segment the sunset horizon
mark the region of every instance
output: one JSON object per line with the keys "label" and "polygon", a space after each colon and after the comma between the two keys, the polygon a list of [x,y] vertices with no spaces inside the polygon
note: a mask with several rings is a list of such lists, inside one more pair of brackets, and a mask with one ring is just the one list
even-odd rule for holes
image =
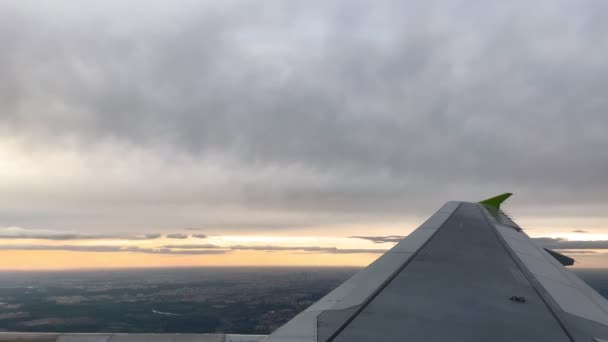
{"label": "sunset horizon", "polygon": [[[346,236],[316,235],[294,235],[287,232],[270,236],[269,231],[262,235],[251,232],[239,235],[206,235],[201,228],[187,228],[170,233],[126,234],[80,233],[72,231],[24,229],[16,227],[0,228],[0,257],[3,261],[2,270],[15,271],[73,270],[126,268],[203,267],[338,267],[365,267],[393,246],[417,227],[413,227],[400,234],[398,229],[383,230],[379,227],[352,229],[352,235]],[[541,228],[532,225],[526,232],[541,244],[559,250],[575,258],[575,268],[606,268],[608,258],[603,252],[603,246],[608,244],[608,234],[603,234],[599,228],[595,234],[592,226],[582,229],[547,232]],[[334,227],[333,231],[348,231],[348,227]],[[330,235],[333,230],[328,228],[324,231]],[[388,232],[379,236],[380,231]],[[540,219],[531,219],[534,223]]]}
{"label": "sunset horizon", "polygon": [[[446,5],[402,3],[368,5],[339,0],[326,3],[249,3],[245,0],[223,2],[182,0],[126,3],[113,0],[76,8],[70,1],[39,2],[27,0],[0,3],[0,36],[5,46],[0,68],[0,269],[164,265],[367,265],[395,243],[349,238],[353,236],[406,236],[449,200],[476,202],[504,192],[516,194],[503,207],[530,236],[579,260],[576,266],[608,264],[608,134],[605,65],[608,48],[604,45],[600,5],[494,4],[476,1]],[[165,245],[214,245],[184,248]]]}

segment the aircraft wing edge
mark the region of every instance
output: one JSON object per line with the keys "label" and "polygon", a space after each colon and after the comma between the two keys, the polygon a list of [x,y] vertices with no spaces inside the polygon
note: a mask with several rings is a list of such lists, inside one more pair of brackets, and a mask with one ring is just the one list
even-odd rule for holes
{"label": "aircraft wing edge", "polygon": [[[532,281],[539,289],[540,294],[544,296],[550,306],[554,307],[554,312],[559,316],[561,321],[571,322],[568,326],[570,330],[574,330],[582,324],[588,326],[586,330],[594,330],[603,335],[608,332],[608,301],[572,272],[566,268],[555,258],[535,242],[518,226],[511,219],[509,224],[504,224],[503,217],[496,217],[492,210],[484,206],[486,216],[495,228],[498,234],[512,252],[515,258],[527,272]],[[586,321],[590,321],[598,325],[594,327]],[[572,316],[579,318],[572,320]]]}
{"label": "aircraft wing edge", "polygon": [[270,342],[276,341],[291,342],[316,341],[319,327],[318,319],[323,313],[344,310],[345,314],[338,323],[336,329],[351,317],[357,315],[357,308],[363,305],[368,301],[390,281],[426,243],[457,209],[461,202],[449,201],[420,226],[391,249],[367,267],[354,275],[335,289],[272,333],[265,341]]}

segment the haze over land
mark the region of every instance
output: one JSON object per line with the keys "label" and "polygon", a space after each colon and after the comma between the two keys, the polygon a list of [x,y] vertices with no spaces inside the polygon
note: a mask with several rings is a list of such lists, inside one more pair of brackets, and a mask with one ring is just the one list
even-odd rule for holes
{"label": "haze over land", "polygon": [[[181,268],[43,272],[0,272],[0,331],[57,332],[93,332],[150,333],[155,332],[268,334],[319,299],[360,269],[347,267],[333,268],[306,267],[290,268],[274,268]],[[579,270],[575,272],[604,297],[608,295],[608,273],[604,270]]]}
{"label": "haze over land", "polygon": [[389,237],[407,235],[447,200],[479,200],[508,190],[516,194],[505,207],[532,237],[553,248],[568,250],[585,267],[602,267],[608,260],[608,181],[608,96],[607,1],[514,1],[495,3],[484,1],[222,1],[111,1],[82,3],[65,0],[46,2],[27,0],[0,2],[0,192],[0,254],[3,269],[49,269],[95,267],[230,265],[366,265],[394,243]]}

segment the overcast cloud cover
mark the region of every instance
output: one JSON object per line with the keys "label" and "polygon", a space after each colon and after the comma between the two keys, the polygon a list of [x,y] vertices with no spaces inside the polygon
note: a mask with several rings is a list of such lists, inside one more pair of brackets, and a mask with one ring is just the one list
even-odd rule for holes
{"label": "overcast cloud cover", "polygon": [[559,214],[605,216],[608,188],[608,67],[608,3],[604,1],[357,1],[350,0],[298,1],[91,1],[0,1],[0,187],[0,226],[143,233],[200,226],[203,233],[263,229],[286,229],[340,223],[364,223],[429,214],[448,199],[474,200],[506,191],[518,193],[511,206],[513,213]]}

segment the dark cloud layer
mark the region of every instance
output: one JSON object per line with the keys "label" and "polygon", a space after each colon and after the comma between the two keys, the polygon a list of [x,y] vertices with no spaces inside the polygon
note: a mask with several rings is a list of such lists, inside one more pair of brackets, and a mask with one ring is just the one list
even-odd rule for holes
{"label": "dark cloud layer", "polygon": [[0,250],[60,251],[95,252],[109,253],[114,252],[125,252],[150,254],[187,255],[222,254],[237,250],[266,251],[292,251],[337,254],[360,254],[358,253],[372,254],[385,253],[387,249],[354,249],[330,247],[310,246],[257,246],[237,245],[224,247],[222,246],[207,244],[199,245],[167,245],[157,248],[148,248],[132,246],[96,245],[61,245],[57,246],[51,245],[34,245],[19,244],[15,245],[0,245]]}
{"label": "dark cloud layer", "polygon": [[169,234],[165,235],[166,238],[175,239],[187,239],[188,237],[188,235],[187,234],[175,233],[171,233],[173,234]]}
{"label": "dark cloud layer", "polygon": [[[540,237],[538,238],[532,238],[537,244],[545,248],[563,250],[574,250],[597,249],[608,249],[608,241],[602,240],[590,241],[570,240],[559,238]],[[349,238],[363,239],[378,243],[397,243],[407,236],[396,236],[390,235],[388,236],[352,236]],[[576,251],[579,255],[582,251]]]}
{"label": "dark cloud layer", "polygon": [[137,235],[113,234],[95,234],[77,233],[45,230],[29,229],[18,228],[12,227],[14,228],[6,228],[0,229],[0,239],[28,239],[51,240],[105,240],[109,239],[124,240],[152,240],[161,237],[161,234],[152,233]]}
{"label": "dark cloud layer", "polygon": [[85,246],[69,245],[54,246],[52,245],[0,245],[0,250],[19,250],[42,251],[65,251],[88,252],[100,252],[104,253],[127,252],[135,253],[156,254],[194,255],[215,254],[224,254],[230,251],[226,250],[217,249],[209,250],[175,250],[164,248],[146,248],[131,246],[94,245]]}
{"label": "dark cloud layer", "polygon": [[168,244],[162,246],[163,248],[174,249],[216,249],[225,248],[218,245],[210,244]]}
{"label": "dark cloud layer", "polygon": [[608,241],[604,240],[588,241],[581,241],[569,240],[557,238],[534,238],[535,242],[545,248],[554,249],[608,249]]}
{"label": "dark cloud layer", "polygon": [[[386,252],[390,249],[341,248],[326,246],[295,246],[273,245],[237,245],[223,246],[211,244],[169,244],[156,248],[147,248],[132,246],[98,245],[85,246],[73,245],[62,245],[58,246],[46,245],[30,245],[21,244],[17,245],[0,245],[0,250],[56,250],[90,252],[127,252],[153,254],[182,254],[186,255],[223,254],[232,251],[265,251],[269,252],[284,251],[336,254],[381,254]],[[536,243],[545,248],[565,251],[568,254],[595,254],[595,252],[585,250],[594,249],[599,250],[608,249],[608,241],[575,241],[556,238],[533,238]],[[386,237],[356,237],[376,242],[398,242],[390,239],[394,236]]]}
{"label": "dark cloud layer", "polygon": [[404,236],[388,235],[390,236],[351,236],[350,238],[362,239],[371,241],[375,243],[396,243],[400,241],[406,237]]}
{"label": "dark cloud layer", "polygon": [[599,253],[595,251],[585,250],[560,250],[560,253],[570,256],[573,255],[592,255],[597,254]]}
{"label": "dark cloud layer", "polygon": [[163,248],[172,249],[198,250],[201,249],[218,249],[241,250],[268,251],[268,252],[277,251],[295,251],[319,253],[340,254],[346,254],[367,253],[372,254],[385,253],[388,249],[357,249],[332,247],[312,246],[290,246],[268,245],[235,245],[223,247],[221,246],[210,244],[184,244],[180,245],[164,245]]}
{"label": "dark cloud layer", "polygon": [[271,245],[261,246],[256,246],[237,245],[233,246],[230,246],[230,249],[235,250],[246,250],[269,251],[298,251],[320,253],[341,254],[371,253],[369,254],[385,253],[388,249],[352,249],[331,247],[311,246],[275,246]]}
{"label": "dark cloud layer", "polygon": [[[42,222],[55,226],[95,222],[94,217],[105,217],[100,226],[119,222],[136,227],[159,223],[159,215],[173,215],[167,225],[200,223],[216,227],[291,227],[420,215],[450,199],[475,200],[508,190],[518,193],[518,211],[544,212],[556,204],[604,215],[596,206],[606,205],[608,162],[608,96],[608,77],[607,2],[598,0],[493,2],[477,0],[424,1],[258,1],[196,2],[181,0],[167,6],[157,1],[124,4],[115,0],[92,6],[74,16],[72,2],[59,1],[43,5],[27,1],[5,1],[0,4],[0,37],[3,47],[0,59],[0,133],[28,155],[70,155],[81,176],[64,179],[62,171],[46,174],[44,185],[32,180],[0,184],[5,193],[19,194],[1,204],[0,223],[15,224]],[[243,219],[242,209],[267,213],[266,217]],[[116,165],[105,164],[106,153]],[[121,213],[114,222],[110,213]]]}

